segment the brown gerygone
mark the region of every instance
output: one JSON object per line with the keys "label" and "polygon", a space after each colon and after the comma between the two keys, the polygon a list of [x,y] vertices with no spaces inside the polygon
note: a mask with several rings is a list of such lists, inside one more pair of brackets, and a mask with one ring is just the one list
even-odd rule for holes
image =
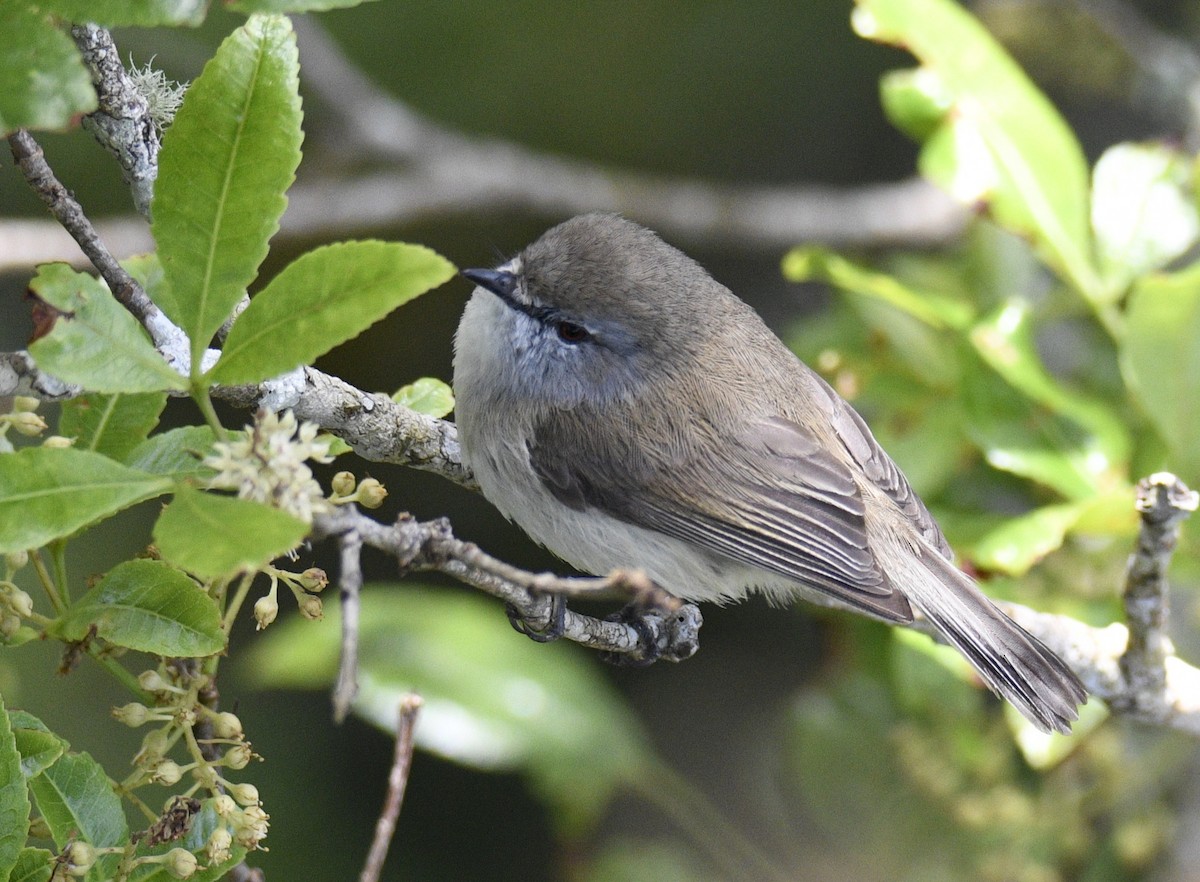
{"label": "brown gerygone", "polygon": [[692,260],[648,230],[614,214],[595,213],[574,218],[550,230],[518,256],[496,270],[463,270],[477,286],[457,329],[454,374],[456,414],[464,458],[488,499],[539,542],[581,570],[596,573],[637,566],[667,590],[685,599],[726,601],[757,590],[780,602],[799,597],[845,606],[890,622],[910,623],[915,607],[968,659],[987,683],[1042,730],[1068,731],[1086,694],[1081,682],[1059,658],[995,607],[953,562],[950,548],[931,515],[855,410],[782,344],[751,309]]}

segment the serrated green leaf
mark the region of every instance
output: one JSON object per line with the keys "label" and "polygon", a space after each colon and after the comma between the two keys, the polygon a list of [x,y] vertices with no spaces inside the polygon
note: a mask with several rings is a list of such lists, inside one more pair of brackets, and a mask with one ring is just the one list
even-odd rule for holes
{"label": "serrated green leaf", "polygon": [[57,317],[50,333],[30,344],[29,350],[39,367],[68,382],[77,384],[90,391],[111,393],[122,392],[134,393],[187,388],[186,380],[170,368],[151,343],[136,319],[116,301],[102,281],[85,273],[76,272],[65,264],[48,264],[41,267],[29,286],[38,296],[65,314]]}
{"label": "serrated green leaf", "polygon": [[392,395],[393,401],[425,415],[441,419],[452,411],[455,403],[452,390],[448,384],[436,378],[424,377],[402,387]]}
{"label": "serrated green leaf", "polygon": [[1108,299],[1115,300],[1122,296],[1132,281],[1162,267],[1186,251],[1200,236],[1200,218],[1192,193],[1192,163],[1188,157],[1162,144],[1127,144],[1114,145],[1101,156],[1094,169],[1091,218],[1099,261],[1107,285]]}
{"label": "serrated green leaf", "polygon": [[362,332],[398,306],[453,277],[454,267],[442,257],[422,246],[374,241],[342,242],[318,248],[296,259],[258,293],[232,326],[221,357],[209,376],[215,382],[230,384],[256,382],[309,363],[332,348]]}
{"label": "serrated green leaf", "polygon": [[53,539],[68,535],[134,504],[167,492],[173,486],[168,480],[125,467],[102,455],[88,451],[38,447],[0,456],[0,552],[25,550],[38,547]]}
{"label": "serrated green leaf", "polygon": [[233,0],[229,4],[229,8],[244,13],[274,13],[293,14],[323,11],[334,9],[350,8],[372,0]]}
{"label": "serrated green leaf", "polygon": [[299,164],[302,135],[295,36],[287,19],[276,16],[255,16],[225,40],[190,88],[163,142],[155,191],[152,229],[167,282],[159,294],[159,306],[191,336],[193,365],[199,366],[199,357],[257,273],[286,204],[285,193]]}
{"label": "serrated green leaf", "polygon": [[123,462],[129,453],[146,439],[157,423],[166,403],[166,393],[119,394],[89,394],[64,402],[60,414],[58,431],[60,435],[75,439],[75,449],[91,450]]}
{"label": "serrated green leaf", "polygon": [[173,477],[177,480],[206,478],[214,474],[214,470],[202,463],[202,457],[210,451],[215,440],[212,430],[207,426],[184,426],[155,435],[145,440],[130,452],[126,461],[127,465],[151,474]]}
{"label": "serrated green leaf", "polygon": [[1127,383],[1170,448],[1169,467],[1193,485],[1200,477],[1200,399],[1196,392],[1200,387],[1200,262],[1174,274],[1150,276],[1137,283],[1131,293],[1127,315],[1126,335],[1121,349],[1121,367]]}
{"label": "serrated green leaf", "polygon": [[22,772],[22,758],[17,746],[9,716],[4,707],[2,695],[0,698],[0,879],[8,879],[11,872],[25,843],[30,809],[26,780]]}
{"label": "serrated green leaf", "polygon": [[294,548],[310,530],[303,521],[283,512],[252,501],[218,495],[183,486],[178,489],[174,499],[163,512],[154,528],[154,538],[164,558],[202,578],[214,578],[258,567]]}
{"label": "serrated green leaf", "polygon": [[110,784],[102,767],[88,753],[66,753],[43,772],[29,781],[29,788],[35,798],[38,808],[50,829],[55,844],[61,848],[74,837],[98,847],[121,846],[128,840],[129,832],[120,801]]}
{"label": "serrated green leaf", "polygon": [[[538,645],[507,633],[501,609],[487,599],[404,585],[370,585],[363,591],[360,627],[360,691],[354,711],[383,729],[394,732],[398,699],[413,690],[425,700],[415,735],[420,747],[476,768],[523,770],[543,795],[570,813],[569,823],[583,823],[602,811],[614,789],[646,768],[651,759],[645,736],[631,712],[584,653],[566,645]],[[340,637],[334,622],[316,626],[295,618],[273,625],[254,646],[242,670],[258,684],[273,687],[325,688],[336,672]]]}
{"label": "serrated green leaf", "polygon": [[868,39],[895,44],[915,55],[949,94],[942,101],[948,108],[941,125],[929,137],[920,157],[920,170],[968,205],[985,204],[999,224],[1032,240],[1046,260],[1079,290],[1092,298],[1099,297],[1098,277],[1091,263],[1088,217],[1088,169],[1081,146],[1061,116],[982,25],[955,0],[859,0],[852,20],[858,33]]}
{"label": "serrated green leaf", "polygon": [[38,129],[66,129],[79,115],[90,112],[97,107],[97,97],[89,75],[73,43],[64,31],[55,25],[46,11],[24,2],[0,2],[0,133],[7,135],[19,128]]}
{"label": "serrated green leaf", "polygon": [[38,774],[58,759],[66,750],[68,746],[66,741],[52,732],[39,719],[24,711],[9,711],[8,716],[19,754],[22,774],[28,779]]}
{"label": "serrated green leaf", "polygon": [[49,882],[52,870],[54,866],[53,860],[54,856],[49,850],[38,848],[23,848],[7,882]]}
{"label": "serrated green leaf", "polygon": [[94,627],[97,634],[112,644],[161,656],[195,657],[211,655],[224,649],[226,642],[217,605],[192,579],[167,564],[152,560],[131,560],[119,564],[107,573],[100,582],[69,608],[56,627],[56,634],[67,640],[82,640]]}
{"label": "serrated green leaf", "polygon": [[159,26],[198,25],[202,23],[210,0],[39,0],[39,6],[64,21],[91,22],[107,27],[135,26],[148,27]]}

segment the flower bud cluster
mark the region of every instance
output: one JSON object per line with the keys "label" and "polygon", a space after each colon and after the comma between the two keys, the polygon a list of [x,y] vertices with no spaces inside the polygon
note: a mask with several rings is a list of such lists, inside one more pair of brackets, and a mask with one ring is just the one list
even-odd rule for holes
{"label": "flower bud cluster", "polygon": [[376,479],[368,477],[359,482],[350,471],[342,471],[335,474],[331,482],[331,494],[328,500],[335,505],[356,503],[367,509],[375,509],[380,507],[388,495],[386,488]]}
{"label": "flower bud cluster", "polygon": [[279,612],[278,587],[281,582],[289,588],[295,599],[302,615],[309,620],[319,620],[323,618],[323,603],[317,595],[327,587],[329,582],[328,577],[324,570],[314,567],[298,574],[270,567],[265,570],[271,579],[271,585],[267,594],[257,600],[253,609],[253,614],[257,624],[257,630],[262,630],[275,620]]}

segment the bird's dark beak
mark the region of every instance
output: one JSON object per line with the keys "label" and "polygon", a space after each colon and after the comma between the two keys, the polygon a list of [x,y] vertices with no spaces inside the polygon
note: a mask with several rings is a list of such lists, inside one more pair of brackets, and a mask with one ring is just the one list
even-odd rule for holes
{"label": "bird's dark beak", "polygon": [[473,283],[495,294],[508,303],[513,303],[512,299],[517,283],[516,276],[512,273],[504,270],[482,269],[462,269],[460,274]]}

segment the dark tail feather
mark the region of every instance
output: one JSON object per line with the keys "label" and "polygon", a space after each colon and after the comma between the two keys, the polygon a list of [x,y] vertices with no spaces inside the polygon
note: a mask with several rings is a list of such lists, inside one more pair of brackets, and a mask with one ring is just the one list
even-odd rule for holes
{"label": "dark tail feather", "polygon": [[1086,701],[1087,693],[1077,676],[1049,649],[999,610],[966,574],[932,551],[923,557],[907,556],[914,566],[898,581],[907,597],[971,663],[992,690],[1010,702],[1041,731],[1069,732],[1071,723],[1078,719],[1077,707]]}

